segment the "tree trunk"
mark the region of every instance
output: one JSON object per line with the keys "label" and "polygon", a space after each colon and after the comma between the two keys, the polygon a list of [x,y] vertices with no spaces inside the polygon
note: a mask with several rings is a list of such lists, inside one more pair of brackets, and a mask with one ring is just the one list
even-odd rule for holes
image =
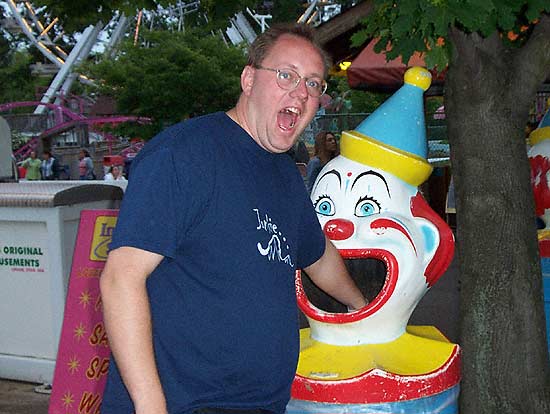
{"label": "tree trunk", "polygon": [[475,34],[466,35],[456,30],[450,33],[455,52],[446,80],[445,106],[447,114],[453,176],[455,181],[457,213],[457,254],[460,276],[462,371],[460,414],[507,413],[550,413],[550,372],[546,341],[542,286],[535,222],[534,206],[524,130],[537,87],[545,78],[533,79],[533,72],[525,76],[525,64],[518,65],[519,48],[511,51],[503,47],[497,35],[485,40]]}

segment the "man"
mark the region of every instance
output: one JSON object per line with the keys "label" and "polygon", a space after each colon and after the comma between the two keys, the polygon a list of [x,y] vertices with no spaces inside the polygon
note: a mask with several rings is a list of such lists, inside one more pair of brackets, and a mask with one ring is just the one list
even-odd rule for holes
{"label": "man", "polygon": [[152,140],[135,159],[108,260],[101,278],[101,290],[106,325],[113,354],[102,410],[102,414],[135,414],[248,413],[280,414],[284,412],[296,366],[299,348],[298,319],[294,289],[295,269],[303,268],[321,288],[351,308],[364,307],[365,300],[347,273],[337,250],[323,235],[300,175],[291,159],[285,154],[314,115],[326,86],[324,79],[327,70],[321,49],[314,43],[310,29],[304,26],[293,25],[271,29],[258,37],[250,49],[248,63],[241,73],[242,93],[236,106],[227,112],[192,119],[168,129]]}

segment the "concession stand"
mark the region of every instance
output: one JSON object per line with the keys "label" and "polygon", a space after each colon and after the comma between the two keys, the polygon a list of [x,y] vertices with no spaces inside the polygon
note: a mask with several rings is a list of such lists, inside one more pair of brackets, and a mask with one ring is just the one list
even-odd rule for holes
{"label": "concession stand", "polygon": [[[54,371],[73,253],[81,211],[85,209],[117,209],[123,196],[123,187],[96,182],[68,181],[37,181],[39,182],[0,183],[0,312],[3,321],[0,325],[0,377],[10,379],[40,383],[51,383]],[[100,277],[94,273],[85,277]]]}

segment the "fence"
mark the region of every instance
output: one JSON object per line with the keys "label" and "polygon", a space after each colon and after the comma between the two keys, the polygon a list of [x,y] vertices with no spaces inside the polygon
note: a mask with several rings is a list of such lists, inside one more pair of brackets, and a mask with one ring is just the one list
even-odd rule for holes
{"label": "fence", "polygon": [[[343,114],[325,114],[316,116],[313,120],[303,132],[301,137],[311,154],[313,147],[316,134],[320,131],[324,130],[333,132],[339,135],[342,131],[355,129],[363,120],[370,115],[367,113],[347,113]],[[449,146],[447,141],[446,128],[446,124],[444,119],[435,119],[433,114],[426,114],[426,131],[428,143],[428,159],[446,159],[448,162],[449,152]]]}

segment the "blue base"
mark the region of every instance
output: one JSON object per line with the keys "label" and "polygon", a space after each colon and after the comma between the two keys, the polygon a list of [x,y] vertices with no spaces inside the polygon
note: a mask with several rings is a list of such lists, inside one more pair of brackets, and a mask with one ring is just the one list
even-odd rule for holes
{"label": "blue base", "polygon": [[543,257],[541,260],[541,265],[543,277],[544,306],[545,310],[546,318],[546,326],[548,349],[550,354],[550,258]]}
{"label": "blue base", "polygon": [[550,354],[550,275],[543,275],[543,281],[544,301],[544,305],[546,317],[546,328],[547,336],[548,350]]}
{"label": "blue base", "polygon": [[286,409],[286,414],[384,414],[388,413],[395,414],[458,414],[458,398],[460,390],[460,385],[458,384],[453,387],[441,393],[418,399],[394,402],[371,404],[343,404],[323,403],[291,399]]}

